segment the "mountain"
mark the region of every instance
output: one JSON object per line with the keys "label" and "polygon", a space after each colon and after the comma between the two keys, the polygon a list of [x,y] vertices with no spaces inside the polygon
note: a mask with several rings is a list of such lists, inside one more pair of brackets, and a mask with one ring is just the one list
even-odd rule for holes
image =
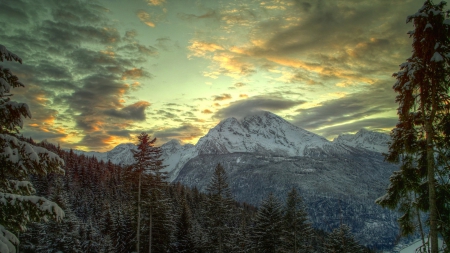
{"label": "mountain", "polygon": [[355,134],[343,134],[334,139],[333,142],[347,145],[352,147],[365,149],[381,153],[387,153],[389,150],[388,145],[391,140],[390,136],[386,134],[377,132],[369,131],[365,129],[361,129]]}
{"label": "mountain", "polygon": [[[236,200],[250,203],[258,206],[270,192],[284,200],[287,193],[293,186],[298,189],[307,205],[308,213],[315,227],[329,231],[336,227],[342,222],[350,225],[358,240],[367,246],[381,248],[393,247],[398,231],[397,214],[393,212],[383,209],[374,203],[375,199],[383,195],[391,174],[398,167],[385,162],[381,152],[386,152],[389,135],[362,130],[353,135],[342,135],[331,141],[293,125],[280,117],[269,112],[259,112],[240,119],[232,118],[225,119],[213,128],[194,145],[189,144],[183,145],[178,141],[172,140],[161,146],[165,169],[169,174],[169,181],[181,183],[205,191],[215,167],[220,162],[227,172],[230,187]],[[116,163],[128,164],[132,163],[131,150],[137,148],[132,144],[122,144],[107,153],[107,158]]]}
{"label": "mountain", "polygon": [[262,111],[248,116],[239,121],[235,118],[229,118],[222,121],[215,127],[208,132],[208,134],[201,138],[196,145],[199,154],[223,154],[241,152],[262,153],[285,156],[302,156],[313,155],[318,152],[324,152],[326,147],[332,143],[322,137],[295,126],[278,116],[269,112]]}

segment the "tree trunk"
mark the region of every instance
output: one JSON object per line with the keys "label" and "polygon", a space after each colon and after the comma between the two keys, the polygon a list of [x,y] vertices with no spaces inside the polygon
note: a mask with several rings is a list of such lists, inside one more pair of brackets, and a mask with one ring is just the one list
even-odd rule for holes
{"label": "tree trunk", "polygon": [[430,227],[430,243],[431,253],[438,253],[438,241],[437,220],[437,207],[436,202],[435,179],[435,171],[434,173],[435,165],[434,158],[433,137],[431,122],[427,124],[426,131],[427,155],[428,182],[429,190],[429,195]]}
{"label": "tree trunk", "polygon": [[150,207],[149,220],[149,253],[153,252],[152,251],[152,207]]}
{"label": "tree trunk", "polygon": [[141,173],[139,173],[138,186],[138,206],[137,223],[137,235],[136,252],[139,253],[140,251],[140,216],[140,207],[141,189]]}

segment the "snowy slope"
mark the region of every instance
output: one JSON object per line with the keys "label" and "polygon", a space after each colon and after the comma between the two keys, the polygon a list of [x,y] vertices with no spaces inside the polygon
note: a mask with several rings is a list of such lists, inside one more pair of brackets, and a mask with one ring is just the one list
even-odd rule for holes
{"label": "snowy slope", "polygon": [[361,129],[355,134],[343,134],[339,136],[333,140],[334,143],[343,144],[356,148],[360,148],[369,150],[381,153],[388,153],[388,144],[391,140],[389,135],[382,133],[377,132],[369,131],[365,129]]}
{"label": "snowy slope", "polygon": [[295,126],[278,116],[269,112],[263,111],[238,120],[235,118],[229,118],[222,121],[215,127],[208,132],[208,134],[201,138],[196,145],[199,154],[223,154],[239,152],[264,153],[285,156],[314,156],[317,151],[321,152],[325,152],[327,146],[332,146],[333,144],[324,138],[315,134]]}
{"label": "snowy slope", "polygon": [[161,146],[163,163],[166,167],[162,170],[168,172],[168,181],[170,182],[174,180],[178,175],[180,171],[187,162],[198,155],[198,153],[194,145],[190,144],[181,145],[181,143],[177,140],[171,140]]}
{"label": "snowy slope", "polygon": [[92,156],[96,157],[99,161],[102,161],[106,162],[107,160],[107,154],[106,152],[102,152],[90,151],[89,152],[78,150],[73,150],[74,153],[78,155],[83,155],[88,157],[92,157]]}
{"label": "snowy slope", "polygon": [[134,160],[132,150],[137,150],[137,146],[132,143],[126,143],[124,144],[120,144],[113,149],[107,152],[107,160],[111,160],[111,162],[117,164],[128,165],[134,163]]}

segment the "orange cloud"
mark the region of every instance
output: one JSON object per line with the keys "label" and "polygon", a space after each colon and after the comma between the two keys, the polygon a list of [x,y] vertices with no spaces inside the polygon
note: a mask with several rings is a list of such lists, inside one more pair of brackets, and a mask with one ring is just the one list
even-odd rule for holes
{"label": "orange cloud", "polygon": [[230,99],[232,98],[231,94],[225,94],[225,93],[221,95],[214,96],[214,101],[221,101],[225,100]]}
{"label": "orange cloud", "polygon": [[206,109],[202,111],[201,112],[201,113],[206,114],[211,114],[214,112],[210,111],[212,110]]}
{"label": "orange cloud", "polygon": [[375,81],[372,79],[356,75],[350,71],[347,71],[342,69],[327,67],[323,67],[322,65],[314,64],[307,63],[303,61],[286,58],[278,57],[267,57],[267,60],[271,61],[280,65],[291,67],[299,69],[303,69],[308,71],[317,73],[324,76],[334,76],[338,78],[354,80],[371,84]]}
{"label": "orange cloud", "polygon": [[149,5],[158,6],[164,5],[163,4],[167,1],[165,0],[149,0],[147,1]]}
{"label": "orange cloud", "polygon": [[101,53],[107,55],[111,57],[115,57],[115,52],[108,50],[104,50],[100,51]]}
{"label": "orange cloud", "polygon": [[248,98],[248,95],[246,94],[240,94],[239,97],[242,98]]}
{"label": "orange cloud", "polygon": [[202,57],[206,55],[207,53],[214,52],[219,50],[223,50],[225,49],[221,46],[217,44],[213,43],[209,43],[200,41],[194,41],[196,40],[192,41],[191,40],[191,45],[187,48],[193,53],[188,57],[194,56],[198,57]]}
{"label": "orange cloud", "polygon": [[129,78],[134,79],[138,79],[146,75],[142,69],[134,68],[132,69],[124,71],[121,78],[123,80],[127,80]]}
{"label": "orange cloud", "polygon": [[150,14],[142,10],[140,10],[137,14],[138,18],[145,24],[150,27],[155,27],[155,23],[152,21],[151,20]]}

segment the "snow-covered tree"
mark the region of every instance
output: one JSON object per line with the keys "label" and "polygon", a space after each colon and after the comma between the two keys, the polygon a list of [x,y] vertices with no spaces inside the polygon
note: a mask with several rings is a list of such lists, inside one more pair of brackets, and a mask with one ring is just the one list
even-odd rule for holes
{"label": "snow-covered tree", "polygon": [[[42,197],[34,196],[35,190],[29,180],[29,175],[45,175],[49,173],[57,173],[64,174],[64,170],[60,167],[65,163],[55,153],[51,152],[44,148],[32,145],[18,137],[19,130],[23,125],[23,119],[27,117],[31,118],[31,113],[26,103],[19,103],[11,100],[12,94],[11,89],[25,86],[18,79],[9,69],[0,66],[0,253],[4,253],[15,252],[15,246],[19,243],[18,239],[12,232],[24,231],[29,222],[37,222],[51,218],[57,220],[61,220],[64,216],[63,210],[56,204]],[[22,62],[21,58],[7,50],[3,45],[0,45],[0,60]]]}
{"label": "snow-covered tree", "polygon": [[269,253],[282,252],[282,248],[283,218],[282,206],[279,200],[271,193],[263,202],[257,213],[255,220],[255,224],[253,232],[253,248],[258,252],[265,253]]}
{"label": "snow-covered tree", "polygon": [[55,184],[55,186],[52,190],[50,199],[65,211],[65,218],[61,222],[49,221],[51,222],[37,224],[39,231],[38,241],[39,243],[36,248],[38,252],[55,252],[62,251],[60,252],[82,253],[79,230],[80,226],[80,222],[71,209],[71,206],[68,200],[68,194],[63,190],[62,179],[57,177]]}
{"label": "snow-covered tree", "polygon": [[230,189],[228,185],[226,172],[222,165],[218,164],[215,169],[212,177],[207,187],[206,209],[207,208],[206,222],[208,229],[208,233],[209,245],[211,248],[210,252],[218,252],[220,253],[229,251],[231,239],[231,229],[229,225],[231,218],[233,201]]}
{"label": "snow-covered tree", "polygon": [[313,235],[313,231],[311,225],[308,221],[308,217],[301,197],[297,192],[294,187],[288,194],[286,205],[284,211],[284,215],[283,220],[284,224],[283,239],[283,246],[286,252],[300,253],[308,252],[312,252],[311,239]]}
{"label": "snow-covered tree", "polygon": [[401,163],[401,169],[393,174],[390,179],[391,183],[387,190],[387,194],[377,200],[380,205],[394,209],[399,209],[404,215],[398,220],[405,235],[415,231],[413,219],[420,217],[419,211],[427,212],[429,219],[429,233],[432,253],[438,253],[438,232],[450,244],[450,181],[450,86],[450,21],[444,8],[446,3],[433,4],[431,0],[427,0],[417,13],[407,17],[407,23],[412,22],[415,29],[407,33],[413,38],[412,47],[412,56],[404,63],[400,65],[400,71],[393,75],[397,80],[393,88],[397,94],[396,100],[399,104],[398,111],[399,121],[391,133],[392,141],[387,158],[389,162]]}

